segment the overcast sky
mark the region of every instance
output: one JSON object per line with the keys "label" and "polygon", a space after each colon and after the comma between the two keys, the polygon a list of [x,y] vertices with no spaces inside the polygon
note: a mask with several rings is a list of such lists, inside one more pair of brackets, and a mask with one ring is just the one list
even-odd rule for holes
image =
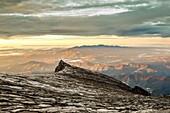
{"label": "overcast sky", "polygon": [[102,36],[100,35],[127,37],[152,37],[170,38],[170,0],[0,0],[0,38],[2,39],[19,38],[17,37],[30,36],[56,35],[73,36]]}

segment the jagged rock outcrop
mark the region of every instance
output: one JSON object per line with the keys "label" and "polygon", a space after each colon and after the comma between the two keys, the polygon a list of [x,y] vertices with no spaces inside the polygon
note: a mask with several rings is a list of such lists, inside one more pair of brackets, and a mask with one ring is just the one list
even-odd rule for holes
{"label": "jagged rock outcrop", "polygon": [[[87,70],[74,66],[72,66],[68,64],[61,60],[55,70],[55,72],[59,72],[65,69],[66,68],[68,68],[64,71],[69,70],[71,72],[73,72],[73,76],[78,77],[84,78],[90,80],[95,80],[101,82],[101,81],[108,84],[108,83],[111,84],[118,86],[124,90],[125,90],[138,94],[148,96],[152,95],[150,93],[143,89],[138,86],[136,86],[133,88],[131,88],[125,84],[120,81],[117,80],[109,76],[99,73],[93,72],[89,70]],[[83,77],[82,75],[83,73]]]}
{"label": "jagged rock outcrop", "polygon": [[67,66],[68,67],[70,67],[70,65],[66,63],[62,60],[61,60],[58,65],[55,69],[55,72],[58,72],[62,70]]}
{"label": "jagged rock outcrop", "polygon": [[145,95],[146,96],[151,96],[151,94],[149,92],[138,86],[136,86],[132,89],[132,93],[133,92],[137,94]]}
{"label": "jagged rock outcrop", "polygon": [[144,112],[155,113],[162,113],[166,112],[166,113],[170,112],[170,97],[156,97],[139,95],[132,92],[132,88],[125,84],[111,77],[98,73],[87,70],[81,68],[75,67],[61,61],[58,67],[59,72],[48,74],[38,74],[22,75],[18,75],[0,74],[0,113],[61,113],[116,113],[120,112],[125,113],[140,113]]}

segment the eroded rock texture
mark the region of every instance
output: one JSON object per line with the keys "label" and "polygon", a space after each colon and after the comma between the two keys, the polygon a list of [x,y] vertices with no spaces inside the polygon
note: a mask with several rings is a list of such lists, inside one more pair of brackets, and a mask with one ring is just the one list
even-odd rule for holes
{"label": "eroded rock texture", "polygon": [[158,97],[144,96],[132,93],[132,89],[128,86],[117,80],[111,77],[79,68],[67,65],[58,72],[50,74],[43,74],[21,75],[16,75],[0,74],[0,113],[35,113],[39,112],[56,113],[68,113],[72,112],[81,113],[113,113],[122,112],[126,113],[131,112],[139,113],[144,112],[148,112],[152,113],[159,112],[166,112],[166,113],[170,112],[170,98],[166,97]]}

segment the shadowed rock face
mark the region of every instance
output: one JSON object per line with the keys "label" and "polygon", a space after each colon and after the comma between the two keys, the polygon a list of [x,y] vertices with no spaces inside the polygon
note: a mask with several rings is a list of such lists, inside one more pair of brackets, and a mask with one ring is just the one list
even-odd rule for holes
{"label": "shadowed rock face", "polygon": [[151,96],[151,94],[145,90],[138,86],[136,86],[132,89],[132,93],[133,92],[137,94],[139,94],[147,96]]}
{"label": "shadowed rock face", "polygon": [[62,59],[59,63],[59,65],[55,68],[55,72],[58,72],[64,69],[65,67],[65,62],[62,61]]}
{"label": "shadowed rock face", "polygon": [[72,66],[68,64],[61,60],[55,70],[55,72],[57,72],[61,71],[66,67],[70,67]]}
{"label": "shadowed rock face", "polygon": [[[160,97],[144,96],[132,93],[132,89],[128,86],[117,80],[111,77],[106,76],[102,74],[76,67],[68,65],[62,61],[64,63],[59,63],[60,71],[55,73],[49,74],[40,74],[22,75],[18,75],[0,74],[0,113],[35,113],[39,112],[58,113],[70,113],[68,112],[75,113],[111,113],[124,112],[122,113],[129,112],[152,112],[156,113],[170,112],[170,98]],[[60,64],[65,64],[61,66]]]}

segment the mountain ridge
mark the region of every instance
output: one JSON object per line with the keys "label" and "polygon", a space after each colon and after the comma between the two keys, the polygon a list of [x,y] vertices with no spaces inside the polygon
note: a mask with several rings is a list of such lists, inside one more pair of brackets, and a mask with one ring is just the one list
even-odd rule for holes
{"label": "mountain ridge", "polygon": [[52,71],[51,67],[52,69],[54,66],[54,64],[50,64],[43,62],[34,61],[30,61],[28,62],[17,64],[10,65],[2,68],[1,70],[3,71],[8,70],[13,73],[17,73],[21,74],[24,73],[22,74],[26,73],[24,74],[31,73],[29,74],[34,73],[44,73],[46,70],[46,73]]}
{"label": "mountain ridge", "polygon": [[[117,83],[116,85],[120,87],[121,89],[129,91],[133,93],[144,95],[146,96],[150,96],[151,94],[145,90],[139,87],[140,86],[132,88],[120,81],[110,76],[107,76],[107,75],[96,72],[89,70],[85,69],[70,65],[71,64],[68,64],[62,60],[61,60],[55,70],[55,72],[57,72],[71,70],[74,72],[74,76],[75,76],[83,78],[90,80],[97,80],[98,82],[102,82],[100,81],[101,79],[103,83],[104,80],[104,83],[111,84],[111,85],[115,85],[115,83]],[[82,76],[81,77],[81,73],[86,74]],[[88,76],[91,75],[92,75],[93,73],[93,76]],[[67,68],[66,70],[64,69]],[[78,75],[76,74],[79,73]]]}
{"label": "mountain ridge", "polygon": [[127,48],[129,47],[115,45],[108,45],[101,44],[97,45],[87,45],[77,46],[73,47],[73,49],[78,48]]}
{"label": "mountain ridge", "polygon": [[152,91],[150,91],[152,95],[156,96],[165,95],[170,95],[170,90],[169,86],[170,84],[169,80],[170,82],[170,77],[168,76],[153,76],[149,75],[137,74],[126,74],[124,75],[117,75],[113,77],[119,80],[123,81],[129,85],[129,86],[133,87],[137,85],[140,86],[145,89],[150,88],[148,89]]}

